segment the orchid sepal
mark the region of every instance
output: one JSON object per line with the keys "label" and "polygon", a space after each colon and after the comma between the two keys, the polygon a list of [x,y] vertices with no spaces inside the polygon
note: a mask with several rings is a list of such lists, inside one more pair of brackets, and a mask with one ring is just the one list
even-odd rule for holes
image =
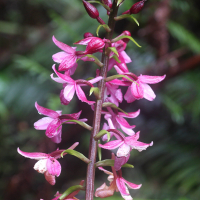
{"label": "orchid sepal", "polygon": [[114,103],[106,102],[104,102],[102,106],[103,107],[111,107],[120,111],[126,114],[127,115],[129,114],[123,110],[115,105]]}
{"label": "orchid sepal", "polygon": [[61,157],[63,157],[63,154],[66,153],[67,153],[76,157],[88,164],[91,162],[90,160],[81,153],[77,151],[70,149],[68,149],[66,150],[61,153]]}

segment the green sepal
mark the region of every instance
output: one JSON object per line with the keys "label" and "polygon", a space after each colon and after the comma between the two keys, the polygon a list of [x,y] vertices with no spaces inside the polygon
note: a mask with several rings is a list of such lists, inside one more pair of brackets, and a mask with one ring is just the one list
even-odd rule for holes
{"label": "green sepal", "polygon": [[104,7],[104,8],[110,12],[112,11],[107,5],[100,3],[102,2],[96,1],[87,1],[90,3],[98,3]]}
{"label": "green sepal", "polygon": [[111,41],[112,43],[115,42],[116,42],[122,39],[127,38],[129,39],[139,47],[141,47],[131,36],[123,35],[121,36],[120,36],[116,38]]}
{"label": "green sepal", "polygon": [[[87,124],[87,123],[76,120],[66,120],[66,121],[61,124],[61,125],[65,123],[66,122],[74,122],[80,125],[88,130],[90,130],[90,132],[93,128]],[[59,127],[58,126],[58,128],[59,128]]]}
{"label": "green sepal", "polygon": [[[99,167],[110,166],[114,166],[114,160],[112,159],[104,159],[106,160],[99,161],[95,163],[95,167]],[[134,166],[130,164],[126,163],[127,164],[122,165],[122,167],[133,168],[134,168]]]}
{"label": "green sepal", "polygon": [[[100,149],[99,145],[97,148],[99,161],[101,161],[102,157],[101,147]],[[98,140],[98,144],[100,144],[100,140]]]}
{"label": "green sepal", "polygon": [[129,17],[133,19],[138,26],[139,26],[139,23],[136,18],[135,19],[132,15],[128,14],[123,14],[125,15],[121,15],[114,18],[116,21],[126,18],[130,18]]}
{"label": "green sepal", "polygon": [[88,55],[85,55],[76,60],[77,63],[81,58],[86,57],[92,58],[96,61],[93,62],[99,66],[99,67],[103,67],[103,63],[95,56],[91,54],[86,54]]}
{"label": "green sepal", "polygon": [[73,192],[77,191],[78,190],[83,190],[86,188],[84,186],[80,185],[76,185],[74,186],[73,186],[67,189],[59,198],[61,200],[63,199]]}
{"label": "green sepal", "polygon": [[114,54],[111,58],[112,58],[119,63],[121,63],[121,62],[117,56],[117,55]]}
{"label": "green sepal", "polygon": [[108,137],[107,142],[111,141],[110,140],[110,133],[107,131],[103,129],[104,130],[102,130],[94,136],[94,138],[96,141],[100,139],[103,135],[107,134],[107,139]]}
{"label": "green sepal", "polygon": [[99,88],[97,87],[91,87],[89,94],[90,97],[92,94],[93,92],[95,96],[97,99],[100,99],[99,95],[100,91],[99,93]]}
{"label": "green sepal", "polygon": [[109,49],[113,52],[119,57],[119,55],[115,47],[108,47],[108,49]]}
{"label": "green sepal", "polygon": [[111,30],[107,24],[102,24],[104,25],[100,24],[97,28],[96,33],[98,37],[100,35],[98,34],[101,27],[102,27],[108,32],[112,31]]}
{"label": "green sepal", "polygon": [[76,157],[88,164],[91,162],[89,159],[79,152],[71,149],[67,149],[65,150],[61,153],[61,157],[63,158],[63,154],[66,153],[67,153]]}
{"label": "green sepal", "polygon": [[106,82],[111,81],[118,78],[125,78],[130,81],[136,84],[139,84],[135,81],[134,81],[125,75],[119,74],[118,75],[114,75],[106,78],[105,80]]}
{"label": "green sepal", "polygon": [[127,116],[128,114],[128,113],[122,110],[122,109],[118,107],[113,103],[108,102],[104,102],[102,105],[102,107],[111,107],[120,111],[126,114]]}

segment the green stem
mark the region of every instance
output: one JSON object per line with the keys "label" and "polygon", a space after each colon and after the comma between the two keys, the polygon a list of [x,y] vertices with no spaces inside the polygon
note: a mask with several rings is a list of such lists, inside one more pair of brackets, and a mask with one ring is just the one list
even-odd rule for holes
{"label": "green stem", "polygon": [[[102,63],[105,65],[101,68],[101,72],[100,74],[103,78],[99,83],[98,87],[100,92],[99,93],[100,99],[96,101],[95,109],[94,112],[93,129],[91,133],[89,150],[89,154],[88,158],[92,161],[88,164],[87,172],[86,185],[86,200],[93,200],[94,193],[94,189],[95,169],[95,165],[97,153],[97,141],[94,140],[94,136],[99,132],[100,128],[101,117],[102,105],[104,101],[104,93],[106,81],[105,80],[107,76],[108,64],[109,60],[109,56],[105,54],[105,47],[104,50],[102,54]],[[117,0],[114,0],[112,8],[112,12],[111,12],[109,17],[108,26],[110,27],[111,31],[107,33],[106,38],[107,39],[111,40],[114,30],[115,22],[114,17],[117,16],[118,7],[117,4]]]}

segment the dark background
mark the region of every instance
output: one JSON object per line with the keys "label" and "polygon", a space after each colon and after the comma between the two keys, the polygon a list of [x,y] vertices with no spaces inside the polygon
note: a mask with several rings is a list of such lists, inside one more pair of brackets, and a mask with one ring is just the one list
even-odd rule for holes
{"label": "dark background", "polygon": [[[37,112],[34,106],[35,100],[42,106],[57,110],[62,109],[64,114],[82,111],[81,118],[88,118],[88,123],[92,124],[92,111],[88,105],[80,102],[75,98],[67,107],[60,104],[59,97],[61,85],[51,80],[49,75],[54,72],[51,67],[53,63],[51,56],[60,50],[55,46],[51,39],[53,34],[60,41],[72,46],[74,42],[82,39],[85,32],[95,33],[98,23],[87,15],[81,0],[0,0],[0,148],[0,188],[2,199],[9,200],[17,200],[52,199],[56,191],[64,192],[68,187],[78,184],[81,179],[85,179],[86,164],[72,156],[68,155],[61,159],[62,171],[61,176],[56,179],[56,186],[51,186],[46,182],[43,175],[36,172],[33,167],[36,161],[24,158],[17,153],[17,147],[24,151],[39,151],[47,153],[54,151],[58,147],[64,149],[68,148],[74,141],[79,141],[80,145],[75,149],[86,155],[88,154],[89,132],[76,125],[65,125],[63,129],[63,139],[59,145],[54,144],[44,135],[45,131],[38,131],[33,128],[33,123],[42,117]],[[158,97],[152,102],[142,100],[127,104],[124,100],[121,106],[124,110],[131,112],[141,109],[141,114],[135,119],[128,121],[136,126],[135,131],[141,130],[140,141],[148,143],[154,140],[154,145],[143,152],[133,151],[129,162],[134,165],[134,169],[123,169],[123,175],[128,181],[143,185],[141,189],[130,192],[139,199],[188,200],[200,200],[200,127],[199,123],[200,111],[200,28],[199,1],[195,0],[148,0],[142,12],[134,16],[141,22],[139,27],[131,20],[126,19],[116,23],[116,35],[125,30],[129,30],[134,38],[143,48],[139,48],[129,41],[127,52],[133,62],[127,65],[134,74],[160,75],[167,74],[166,78],[161,84],[151,85]],[[92,63],[79,61],[79,66],[73,77],[75,79],[94,76],[96,68]],[[97,171],[95,188],[106,182],[106,176],[101,172]],[[130,8],[137,1],[125,0],[124,4],[120,7],[119,14]],[[100,16],[107,22],[106,12],[100,5],[95,4],[100,12]],[[103,151],[104,158],[110,158],[108,151]],[[84,199],[84,192],[76,196],[80,199]],[[101,28],[100,37],[104,37],[105,32]],[[86,93],[90,91],[86,87]],[[118,198],[113,196],[113,200]]]}

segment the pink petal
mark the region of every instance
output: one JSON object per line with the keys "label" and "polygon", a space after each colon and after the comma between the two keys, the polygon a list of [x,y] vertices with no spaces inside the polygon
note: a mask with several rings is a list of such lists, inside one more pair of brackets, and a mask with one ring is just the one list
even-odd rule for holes
{"label": "pink petal", "polygon": [[88,81],[89,82],[92,84],[93,84],[100,81],[101,79],[102,81],[102,76],[99,76],[95,78]]}
{"label": "pink petal", "polygon": [[119,140],[113,140],[115,141],[111,141],[105,144],[99,144],[99,147],[106,149],[110,149],[108,150],[114,149],[118,147],[124,143],[123,141]]}
{"label": "pink petal", "polygon": [[120,157],[125,156],[126,158],[129,154],[131,150],[130,146],[126,144],[122,144],[119,148],[117,152],[117,156]]}
{"label": "pink petal", "polygon": [[50,174],[49,173],[47,170],[44,174],[45,178],[47,181],[48,182],[52,185],[55,185],[56,181],[55,180],[55,176],[53,176]]}
{"label": "pink petal", "polygon": [[66,105],[67,105],[71,102],[67,100],[66,100],[64,96],[64,89],[62,89],[60,93],[60,98],[61,104]]}
{"label": "pink petal", "polygon": [[108,82],[114,85],[123,86],[130,86],[131,84],[131,82],[129,81],[123,81],[116,79],[113,80]]}
{"label": "pink petal", "polygon": [[62,83],[62,84],[66,83],[66,81],[58,77],[54,77],[53,75],[55,74],[53,72],[50,76],[52,80],[56,81],[54,82]]}
{"label": "pink petal", "polygon": [[77,56],[72,54],[68,54],[70,55],[65,55],[67,56],[63,59],[58,68],[60,71],[65,71],[71,68],[76,64]]}
{"label": "pink petal", "polygon": [[54,62],[61,63],[64,58],[68,55],[67,53],[62,51],[63,52],[59,52],[53,55],[52,58]]}
{"label": "pink petal", "polygon": [[59,117],[59,114],[55,111],[48,109],[38,105],[36,101],[35,104],[35,106],[39,113],[40,114],[42,114],[52,118],[56,118]]}
{"label": "pink petal", "polygon": [[79,100],[82,100],[80,101],[85,102],[89,104],[90,105],[94,104],[96,102],[94,101],[88,101],[85,95],[85,94],[79,85],[76,84],[75,86],[77,97],[78,95]]}
{"label": "pink petal", "polygon": [[118,171],[121,169],[122,165],[123,165],[128,162],[130,155],[129,153],[126,157],[124,156],[119,157],[115,157],[115,161],[114,166],[115,170]]}
{"label": "pink petal", "polygon": [[106,174],[111,175],[113,175],[113,173],[107,170],[106,170],[102,167],[98,167],[98,169],[102,171]]}
{"label": "pink petal", "polygon": [[133,126],[129,125],[129,123],[122,117],[118,116],[115,118],[117,122],[118,122],[121,127],[123,126],[123,127],[131,129],[136,127],[134,126],[136,125],[131,125]]}
{"label": "pink petal", "polygon": [[53,36],[52,39],[53,41],[56,45],[57,46],[61,49],[67,53],[72,54],[76,53],[75,52],[75,50],[71,47],[59,41]]}
{"label": "pink petal", "polygon": [[116,189],[112,187],[108,187],[105,183],[100,186],[100,187],[96,189],[95,193],[95,197],[105,198],[108,197],[113,196],[115,190]]}
{"label": "pink petal", "polygon": [[61,141],[62,140],[61,135],[61,131],[59,131],[58,134],[51,138],[51,140],[55,143],[59,144]]}
{"label": "pink petal", "polygon": [[140,109],[139,109],[135,112],[130,112],[126,114],[122,112],[118,112],[118,115],[126,118],[136,118],[140,113]]}
{"label": "pink petal", "polygon": [[[136,141],[130,144],[128,145],[130,145],[132,149],[136,149],[140,152],[147,149],[147,147],[154,145],[153,144],[153,142],[152,142],[148,144],[138,141]],[[128,142],[125,143],[128,144]]]}
{"label": "pink petal", "polygon": [[152,76],[144,75],[140,75],[138,78],[141,82],[151,84],[153,84],[161,82],[166,76],[167,75],[159,76]]}
{"label": "pink petal", "polygon": [[138,189],[143,185],[141,184],[138,185],[127,181],[123,178],[122,177],[123,180],[127,185],[130,189]]}
{"label": "pink petal", "polygon": [[83,45],[87,45],[93,38],[97,38],[95,37],[89,37],[85,38],[81,40],[78,40],[80,41],[73,43],[76,44]]}
{"label": "pink petal", "polygon": [[74,95],[75,91],[75,85],[67,85],[64,89],[63,95],[64,93],[64,99],[65,97],[66,101],[70,102],[72,99]]}
{"label": "pink petal", "polygon": [[126,94],[125,93],[124,98],[127,102],[127,103],[131,103],[136,100],[132,94],[131,91],[131,87],[128,87]]}
{"label": "pink petal", "polygon": [[54,119],[53,119],[49,117],[45,117],[43,118],[42,118],[36,122],[34,124],[34,128],[38,130],[46,130],[48,126]]}
{"label": "pink petal", "polygon": [[19,149],[19,146],[17,149],[18,153],[27,158],[39,160],[41,159],[45,159],[49,156],[47,154],[38,152],[34,152],[30,153],[28,152],[24,152]]}
{"label": "pink petal", "polygon": [[142,83],[137,81],[137,85],[136,83],[132,83],[131,86],[131,92],[134,97],[135,98],[139,100],[139,99],[143,98],[144,94],[143,84]]}
{"label": "pink petal", "polygon": [[129,193],[127,193],[127,187],[126,187],[123,179],[121,178],[117,178],[116,181],[117,187],[119,191],[121,194],[122,195],[129,195]]}
{"label": "pink petal", "polygon": [[154,92],[149,85],[144,83],[140,83],[142,86],[144,90],[144,98],[150,101],[153,101],[154,100],[156,96]]}
{"label": "pink petal", "polygon": [[135,133],[131,128],[127,128],[121,125],[120,126],[121,128],[126,134],[131,136],[135,134]]}
{"label": "pink petal", "polygon": [[65,83],[74,84],[75,81],[71,78],[70,77],[60,73],[56,70],[55,65],[53,65],[52,68],[58,77],[65,81]]}
{"label": "pink petal", "polygon": [[54,158],[48,158],[47,163],[47,169],[50,175],[51,174],[53,176],[57,176],[58,177],[60,175],[61,171],[61,166],[59,162]]}
{"label": "pink petal", "polygon": [[54,119],[49,125],[47,128],[45,133],[47,137],[51,138],[54,137],[61,132],[62,128],[62,125],[60,119]]}
{"label": "pink petal", "polygon": [[125,51],[124,51],[120,52],[120,53],[123,58],[125,63],[131,63],[132,61],[130,57],[129,57]]}

